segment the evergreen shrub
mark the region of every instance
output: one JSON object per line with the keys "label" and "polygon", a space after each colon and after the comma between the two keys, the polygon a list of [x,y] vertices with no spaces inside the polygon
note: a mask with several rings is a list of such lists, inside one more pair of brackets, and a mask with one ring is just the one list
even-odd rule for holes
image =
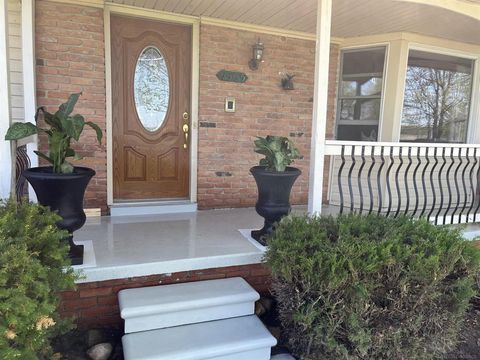
{"label": "evergreen shrub", "polygon": [[339,359],[436,359],[454,346],[474,291],[475,278],[480,266],[480,251],[464,240],[459,230],[433,225],[424,220],[415,220],[404,217],[395,219],[376,216],[343,215],[336,217],[300,217],[290,216],[283,219],[270,239],[266,259],[274,275],[273,290],[279,304],[279,312],[286,340],[294,355],[303,360]]}
{"label": "evergreen shrub", "polygon": [[56,311],[59,303],[58,291],[73,288],[76,277],[67,258],[68,246],[64,240],[69,234],[65,231],[59,230],[55,224],[60,218],[45,208],[35,204],[19,204],[12,201],[0,203],[0,359],[52,359],[50,339],[58,334],[71,328],[71,321],[60,319]]}

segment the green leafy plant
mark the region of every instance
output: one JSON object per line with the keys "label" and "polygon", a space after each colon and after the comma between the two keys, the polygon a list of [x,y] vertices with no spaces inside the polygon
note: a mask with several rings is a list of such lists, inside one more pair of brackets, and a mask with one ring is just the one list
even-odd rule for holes
{"label": "green leafy plant", "polygon": [[336,217],[300,217],[290,216],[283,219],[270,239],[266,259],[274,277],[273,291],[278,301],[280,317],[288,344],[294,355],[303,360],[332,359],[428,359],[438,358],[455,345],[471,298],[475,293],[475,278],[480,266],[480,251],[462,237],[460,230],[432,225],[425,220],[415,220],[405,217],[395,219],[378,216],[345,215]]}
{"label": "green leafy plant", "polygon": [[72,269],[67,258],[68,242],[64,239],[70,235],[55,225],[60,217],[46,208],[39,205],[26,203],[18,204],[13,201],[0,204],[0,359],[52,359],[50,339],[72,328],[71,319],[60,319],[57,310],[59,303],[59,291],[74,288],[74,282],[77,276]]}
{"label": "green leafy plant", "polygon": [[[42,107],[38,107],[35,117],[35,125],[29,122],[23,123],[15,123],[9,128],[5,137],[6,140],[18,140],[41,132],[46,134],[48,138],[48,151],[46,154],[38,151],[34,151],[37,155],[52,164],[54,173],[72,173],[74,170],[74,166],[65,159],[71,157],[78,159],[83,158],[71,148],[71,143],[72,139],[78,142],[86,124],[95,130],[98,142],[101,143],[102,136],[102,132],[98,125],[90,121],[86,121],[82,115],[77,114],[71,115],[79,98],[82,93],[75,93],[70,95],[68,100],[60,106],[58,110],[53,114],[47,111]],[[45,123],[50,126],[49,130],[38,127],[38,114],[42,112]]]}
{"label": "green leafy plant", "polygon": [[265,156],[265,158],[261,159],[259,163],[260,166],[265,166],[268,170],[280,172],[284,172],[287,166],[294,162],[294,160],[302,158],[298,150],[293,143],[286,137],[268,135],[264,138],[259,136],[254,142],[255,147],[254,151]]}

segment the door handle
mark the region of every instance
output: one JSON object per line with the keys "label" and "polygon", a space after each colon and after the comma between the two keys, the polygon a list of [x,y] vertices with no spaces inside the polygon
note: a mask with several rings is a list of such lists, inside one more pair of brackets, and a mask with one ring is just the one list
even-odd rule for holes
{"label": "door handle", "polygon": [[183,127],[184,136],[185,140],[184,145],[184,149],[187,149],[188,145],[189,128],[188,124],[184,124]]}

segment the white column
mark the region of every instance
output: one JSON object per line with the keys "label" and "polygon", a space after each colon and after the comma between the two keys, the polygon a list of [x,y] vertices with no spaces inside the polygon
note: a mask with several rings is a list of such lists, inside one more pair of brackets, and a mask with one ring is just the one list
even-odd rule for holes
{"label": "white column", "polygon": [[[24,107],[25,121],[30,122],[34,122],[34,118],[36,109],[36,92],[35,69],[35,0],[22,0],[22,14],[21,18],[22,32],[22,61],[23,83]],[[37,150],[37,138],[35,135],[27,145],[27,151],[32,167],[38,166],[38,158],[34,151]],[[37,195],[29,185],[29,200],[35,200]]]}
{"label": "white column", "polygon": [[4,138],[7,130],[10,125],[11,121],[10,107],[9,74],[8,49],[8,15],[7,4],[8,0],[0,0],[0,86],[0,198],[8,198],[10,195],[12,170],[11,145],[9,141],[5,141]]}
{"label": "white column", "polygon": [[330,49],[332,5],[332,0],[318,0],[317,11],[316,53],[315,62],[314,96],[310,165],[309,189],[308,210],[309,214],[321,213],[322,203],[323,183],[325,148],[325,138],[327,114],[328,88]]}

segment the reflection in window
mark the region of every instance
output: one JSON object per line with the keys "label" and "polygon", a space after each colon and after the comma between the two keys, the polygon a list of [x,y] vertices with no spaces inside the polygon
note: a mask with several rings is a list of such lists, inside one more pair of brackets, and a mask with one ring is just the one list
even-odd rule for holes
{"label": "reflection in window", "polygon": [[462,143],[466,141],[466,136],[469,114],[471,95],[473,68],[474,64],[472,60],[420,51],[411,50],[409,54],[401,129],[401,141]]}
{"label": "reflection in window", "polygon": [[147,47],[140,55],[136,66],[134,80],[134,96],[136,109],[139,119],[146,130],[153,132],[159,129],[162,125],[165,119],[169,103],[169,79],[167,66],[164,58],[158,49],[154,47]]}
{"label": "reflection in window", "polygon": [[386,47],[377,48],[354,50],[347,50],[342,52],[342,64],[339,88],[336,125],[336,139],[343,140],[376,141],[378,137],[378,129],[380,114],[382,95],[384,66]]}

